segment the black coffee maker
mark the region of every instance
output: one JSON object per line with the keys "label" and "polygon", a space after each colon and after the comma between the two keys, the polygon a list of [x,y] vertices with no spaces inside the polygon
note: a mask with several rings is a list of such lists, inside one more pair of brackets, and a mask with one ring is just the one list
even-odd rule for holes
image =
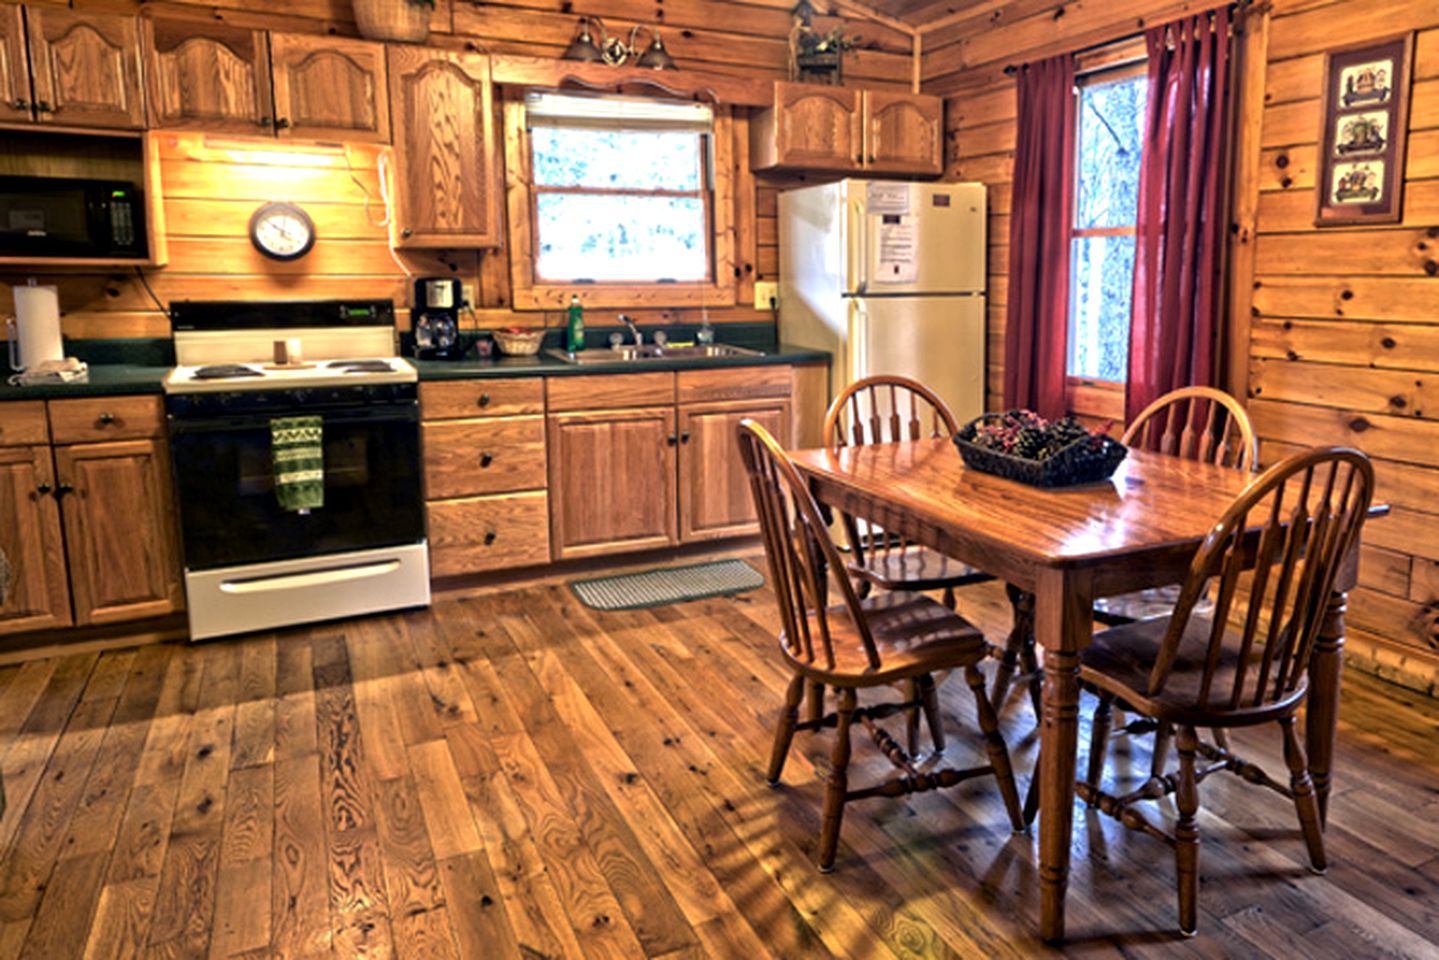
{"label": "black coffee maker", "polygon": [[449,277],[432,277],[415,280],[412,319],[416,356],[421,359],[458,359],[464,351],[459,338],[459,312],[464,306],[462,282],[458,279]]}

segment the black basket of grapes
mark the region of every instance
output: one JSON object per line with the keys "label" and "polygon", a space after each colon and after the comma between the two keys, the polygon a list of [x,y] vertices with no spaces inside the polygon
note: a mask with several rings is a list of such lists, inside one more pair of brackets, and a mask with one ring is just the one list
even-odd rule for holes
{"label": "black basket of grapes", "polygon": [[1108,479],[1127,455],[1128,447],[1104,434],[1090,431],[1071,417],[1049,421],[1028,410],[1012,410],[1002,413],[986,413],[962,427],[953,439],[966,466],[983,472],[1039,487],[1056,487],[1095,482]]}

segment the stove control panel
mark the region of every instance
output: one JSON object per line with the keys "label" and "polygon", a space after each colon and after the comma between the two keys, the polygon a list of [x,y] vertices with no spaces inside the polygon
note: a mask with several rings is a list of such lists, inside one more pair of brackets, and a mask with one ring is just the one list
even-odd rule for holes
{"label": "stove control panel", "polygon": [[284,416],[303,415],[327,410],[418,403],[418,387],[416,383],[406,382],[335,387],[323,386],[286,389],[252,390],[169,395],[166,399],[167,410],[171,417],[190,418],[246,414]]}

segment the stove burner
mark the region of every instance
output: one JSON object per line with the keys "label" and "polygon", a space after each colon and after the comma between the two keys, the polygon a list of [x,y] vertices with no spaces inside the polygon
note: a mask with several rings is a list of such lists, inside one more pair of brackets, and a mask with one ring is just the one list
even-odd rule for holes
{"label": "stove burner", "polygon": [[388,361],[380,359],[333,361],[326,365],[331,368],[338,368],[343,369],[345,373],[385,373],[390,372],[394,369]]}
{"label": "stove burner", "polygon": [[250,377],[260,377],[264,374],[248,366],[237,364],[218,364],[198,367],[193,373],[192,378],[198,380],[224,379]]}

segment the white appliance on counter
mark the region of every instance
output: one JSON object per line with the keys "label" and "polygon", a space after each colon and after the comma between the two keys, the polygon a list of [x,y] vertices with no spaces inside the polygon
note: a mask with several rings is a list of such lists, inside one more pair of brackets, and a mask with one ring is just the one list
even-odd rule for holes
{"label": "white appliance on counter", "polygon": [[[184,553],[188,619],[192,640],[429,604],[431,593],[423,508],[416,367],[395,355],[395,314],[390,301],[297,301],[293,302],[177,302],[171,312],[178,366],[165,378],[164,387]],[[272,429],[275,419],[300,416],[320,418],[323,472],[323,504],[312,509],[287,510],[276,495]]]}
{"label": "white appliance on counter", "polygon": [[779,195],[780,284],[779,335],[787,344],[829,351],[833,355],[830,396],[863,377],[879,374],[905,375],[926,384],[943,398],[961,423],[983,413],[986,363],[986,192],[983,183],[920,183],[848,179],[834,183],[786,191]]}

